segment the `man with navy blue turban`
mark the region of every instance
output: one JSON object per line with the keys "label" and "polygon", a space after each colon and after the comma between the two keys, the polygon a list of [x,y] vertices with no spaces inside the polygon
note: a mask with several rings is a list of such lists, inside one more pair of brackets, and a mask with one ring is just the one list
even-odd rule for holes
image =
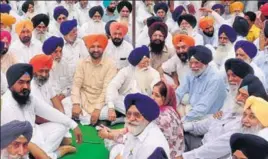
{"label": "man with navy blue turban", "polygon": [[100,6],[95,6],[90,9],[88,15],[89,13],[89,20],[81,26],[80,33],[82,37],[92,34],[104,34],[105,32],[105,22],[102,21],[102,19],[104,12],[102,7]]}
{"label": "man with navy blue turban", "polygon": [[155,15],[159,17],[164,21],[168,20],[166,18],[168,11],[169,7],[168,7],[167,3],[163,2],[159,3],[156,3],[154,6],[154,13],[157,14]]}
{"label": "man with navy blue turban", "polygon": [[266,80],[264,72],[253,62],[253,60],[257,54],[257,47],[251,42],[244,40],[239,40],[241,41],[237,41],[234,47],[236,54],[236,58],[238,58],[244,61],[250,65],[252,67],[254,71],[254,75],[255,75],[261,80],[264,85],[266,84]]}
{"label": "man with navy blue turban", "polygon": [[217,65],[219,69],[223,67],[226,60],[231,58],[235,58],[235,56],[234,45],[233,45],[237,38],[237,35],[235,31],[231,26],[224,24],[220,26],[218,33],[218,45],[216,51],[214,55],[213,60]]}
{"label": "man with navy blue turban", "polygon": [[51,23],[49,27],[49,31],[51,35],[57,36],[59,36],[57,37],[62,36],[60,31],[60,27],[62,22],[66,21],[69,15],[69,13],[67,9],[62,6],[59,6],[55,8],[53,13],[53,17],[55,21],[56,22]]}
{"label": "man with navy blue turban", "polygon": [[[186,105],[185,109],[191,107],[190,111],[185,110],[185,116],[181,119],[185,121],[190,121],[199,120],[205,117],[206,115],[216,113],[222,106],[226,96],[226,90],[224,82],[218,70],[210,63],[212,60],[212,52],[204,46],[198,45],[188,49],[189,66],[191,70],[186,76],[181,85],[176,91],[177,96],[179,100],[178,102],[182,105]],[[184,96],[189,93],[189,101],[184,101]]]}
{"label": "man with navy blue turban", "polygon": [[5,159],[6,158],[12,158],[16,156],[16,157],[21,158],[27,158],[29,152],[28,145],[32,137],[33,129],[29,121],[21,121],[15,120],[1,126],[1,158]]}
{"label": "man with navy blue turban", "polygon": [[[163,152],[169,158],[170,151],[169,146],[166,139],[161,131],[153,121],[159,116],[160,111],[159,107],[155,101],[151,98],[145,95],[138,93],[130,94],[125,97],[124,101],[126,112],[125,126],[128,131],[125,137],[127,139],[124,145],[119,144],[112,148],[110,154],[117,155],[123,158],[134,158],[145,159],[150,158],[153,156],[157,156],[159,157],[163,155]],[[124,147],[122,155],[120,152],[114,152],[116,151],[115,147],[120,147]]]}
{"label": "man with navy blue turban", "polygon": [[224,6],[221,4],[214,4],[211,9],[218,13],[218,14],[222,16],[223,15],[225,10],[224,11]]}
{"label": "man with navy blue turban", "polygon": [[237,41],[242,40],[246,40],[246,36],[248,35],[250,28],[250,26],[247,20],[243,17],[238,16],[236,17],[235,18],[235,19],[232,25],[232,26],[236,32],[237,34]]}
{"label": "man with navy blue turban", "polygon": [[[30,151],[35,151],[39,147],[47,155],[52,158],[57,158],[61,157],[67,153],[71,153],[76,151],[75,147],[69,146],[59,147],[62,140],[65,135],[69,130],[69,129],[73,129],[78,143],[82,143],[82,135],[77,123],[57,110],[56,110],[44,101],[39,99],[36,93],[31,93],[31,83],[33,76],[33,65],[24,63],[19,63],[11,66],[7,71],[6,75],[8,83],[9,90],[2,96],[1,119],[1,126],[14,120],[24,121],[28,121],[32,126],[34,130],[33,136],[30,142],[34,143],[30,148],[29,146]],[[36,116],[42,117],[48,121],[47,123],[38,125],[35,124]],[[2,135],[1,137],[1,147],[2,145]]]}
{"label": "man with navy blue turban", "polygon": [[1,13],[5,13],[9,14],[10,10],[11,10],[11,6],[8,4],[0,4],[1,12],[0,10]]}
{"label": "man with navy blue turban", "polygon": [[149,67],[149,62],[150,58],[149,49],[147,46],[143,45],[143,46],[135,48],[136,49],[132,50],[128,58],[130,65],[121,69],[108,85],[106,93],[106,100],[109,108],[114,108],[118,111],[124,114],[126,113],[124,107],[123,100],[127,94],[132,93],[140,92],[141,93],[150,96],[152,92],[152,88],[150,87],[160,80],[160,76],[158,72],[150,66]]}

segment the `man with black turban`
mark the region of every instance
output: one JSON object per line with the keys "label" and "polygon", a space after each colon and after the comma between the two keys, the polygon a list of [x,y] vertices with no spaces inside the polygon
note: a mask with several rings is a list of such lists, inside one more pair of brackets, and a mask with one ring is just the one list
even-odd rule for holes
{"label": "man with black turban", "polygon": [[33,37],[43,43],[49,36],[50,38],[50,35],[48,31],[49,20],[49,16],[48,16],[45,14],[38,14],[34,16],[31,20],[33,24],[34,29],[33,32]]}
{"label": "man with black turban", "polygon": [[86,23],[82,25],[80,30],[82,38],[83,37],[92,34],[104,34],[105,32],[105,22],[102,21],[102,19],[104,12],[103,8],[100,6],[94,6],[89,10],[88,14],[90,18],[89,19]]}
{"label": "man with black turban", "polygon": [[197,22],[196,18],[192,15],[190,14],[187,14],[179,16],[178,21],[177,19],[177,23],[180,29],[186,32],[188,36],[192,36],[195,39],[196,45],[204,45],[204,41],[202,35],[200,35],[197,31],[196,33],[195,29]]}
{"label": "man with black turban", "polygon": [[28,145],[32,137],[33,129],[30,122],[26,121],[21,121],[15,120],[1,126],[1,158],[5,159],[10,158],[28,158],[29,148],[28,150]]}
{"label": "man with black turban", "polygon": [[37,11],[35,11],[34,6],[34,2],[32,1],[25,1],[22,5],[21,10],[22,10],[24,14],[24,18],[29,19],[30,19],[35,15]]}
{"label": "man with black turban", "polygon": [[236,17],[235,18],[235,19],[232,25],[232,26],[236,32],[237,34],[237,41],[243,40],[247,40],[246,37],[248,35],[250,28],[250,26],[247,20],[243,17],[238,16]]}
{"label": "man with black turban", "polygon": [[[6,74],[8,85],[9,90],[2,96],[1,125],[2,125],[14,120],[29,121],[33,127],[34,131],[33,137],[30,141],[33,143],[42,149],[49,157],[53,158],[57,158],[61,157],[67,153],[73,152],[77,149],[71,146],[59,146],[64,136],[70,128],[74,130],[74,133],[79,144],[82,140],[82,135],[80,130],[77,124],[72,120],[66,116],[62,113],[56,110],[49,105],[45,102],[37,98],[34,94],[30,94],[31,90],[30,84],[33,77],[33,69],[32,65],[23,63],[19,63],[13,65],[8,69]],[[50,122],[44,124],[36,125],[35,123],[36,115],[40,116],[46,119]],[[36,149],[36,146],[30,147],[30,151]]]}

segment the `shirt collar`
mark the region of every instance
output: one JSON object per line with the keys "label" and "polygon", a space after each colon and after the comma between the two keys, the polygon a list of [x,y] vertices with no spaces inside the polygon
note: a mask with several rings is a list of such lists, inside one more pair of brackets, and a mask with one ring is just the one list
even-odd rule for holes
{"label": "shirt collar", "polygon": [[137,138],[141,141],[139,142],[143,142],[146,138],[147,137],[149,132],[153,125],[152,126],[153,122],[150,122],[143,131],[144,132],[140,132],[142,133],[137,136]]}
{"label": "shirt collar", "polygon": [[[90,56],[88,56],[85,60],[85,61],[90,63],[93,64],[93,63]],[[103,59],[106,57],[102,57],[102,58],[99,64],[96,65],[103,65],[105,60]],[[94,65],[95,65],[95,64],[94,63]]]}
{"label": "shirt collar", "polygon": [[78,43],[78,39],[76,39],[74,43],[72,44],[74,45],[72,45],[65,40],[65,38],[63,38],[64,40],[64,45],[69,45],[75,47]]}
{"label": "shirt collar", "polygon": [[209,72],[211,68],[210,64],[209,63],[207,67],[202,74],[197,77],[194,78],[202,79],[206,77]]}

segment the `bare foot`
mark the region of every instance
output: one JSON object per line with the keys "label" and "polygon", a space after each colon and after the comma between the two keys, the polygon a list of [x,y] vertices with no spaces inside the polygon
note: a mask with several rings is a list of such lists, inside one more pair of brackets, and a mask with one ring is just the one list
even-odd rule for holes
{"label": "bare foot", "polygon": [[61,143],[62,146],[67,145],[71,145],[72,143],[72,138],[64,137]]}
{"label": "bare foot", "polygon": [[73,153],[76,152],[76,148],[72,146],[60,146],[57,151],[58,151],[60,156],[57,157],[59,158],[69,153]]}

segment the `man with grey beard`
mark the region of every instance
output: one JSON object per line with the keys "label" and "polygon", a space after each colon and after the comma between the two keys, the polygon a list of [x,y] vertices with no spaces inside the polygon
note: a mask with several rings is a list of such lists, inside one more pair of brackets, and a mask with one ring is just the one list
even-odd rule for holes
{"label": "man with grey beard", "polygon": [[[158,117],[160,112],[159,107],[155,101],[149,97],[145,95],[138,93],[135,94],[131,94],[127,95],[124,101],[125,107],[127,112],[126,115],[126,121],[125,126],[128,131],[126,135],[125,134],[126,139],[123,146],[120,144],[116,146],[121,145],[123,149],[123,153],[117,152],[117,157],[127,158],[131,158],[146,159],[150,156],[155,155],[161,158],[169,158],[170,151],[168,143],[163,134],[157,125],[153,121]],[[116,147],[113,147],[110,153],[111,153],[115,156],[114,151]],[[159,152],[158,149],[162,149],[162,153]]]}
{"label": "man with grey beard", "polygon": [[218,34],[218,46],[214,55],[213,60],[217,65],[219,69],[223,66],[226,60],[230,58],[235,58],[235,53],[233,44],[236,40],[237,36],[235,30],[231,27],[228,25],[223,24],[219,29]]}
{"label": "man with grey beard", "polygon": [[42,43],[49,37],[50,37],[50,35],[48,31],[49,19],[49,17],[45,14],[38,14],[34,16],[31,20],[33,24],[34,29],[33,32],[33,37],[38,40]]}

